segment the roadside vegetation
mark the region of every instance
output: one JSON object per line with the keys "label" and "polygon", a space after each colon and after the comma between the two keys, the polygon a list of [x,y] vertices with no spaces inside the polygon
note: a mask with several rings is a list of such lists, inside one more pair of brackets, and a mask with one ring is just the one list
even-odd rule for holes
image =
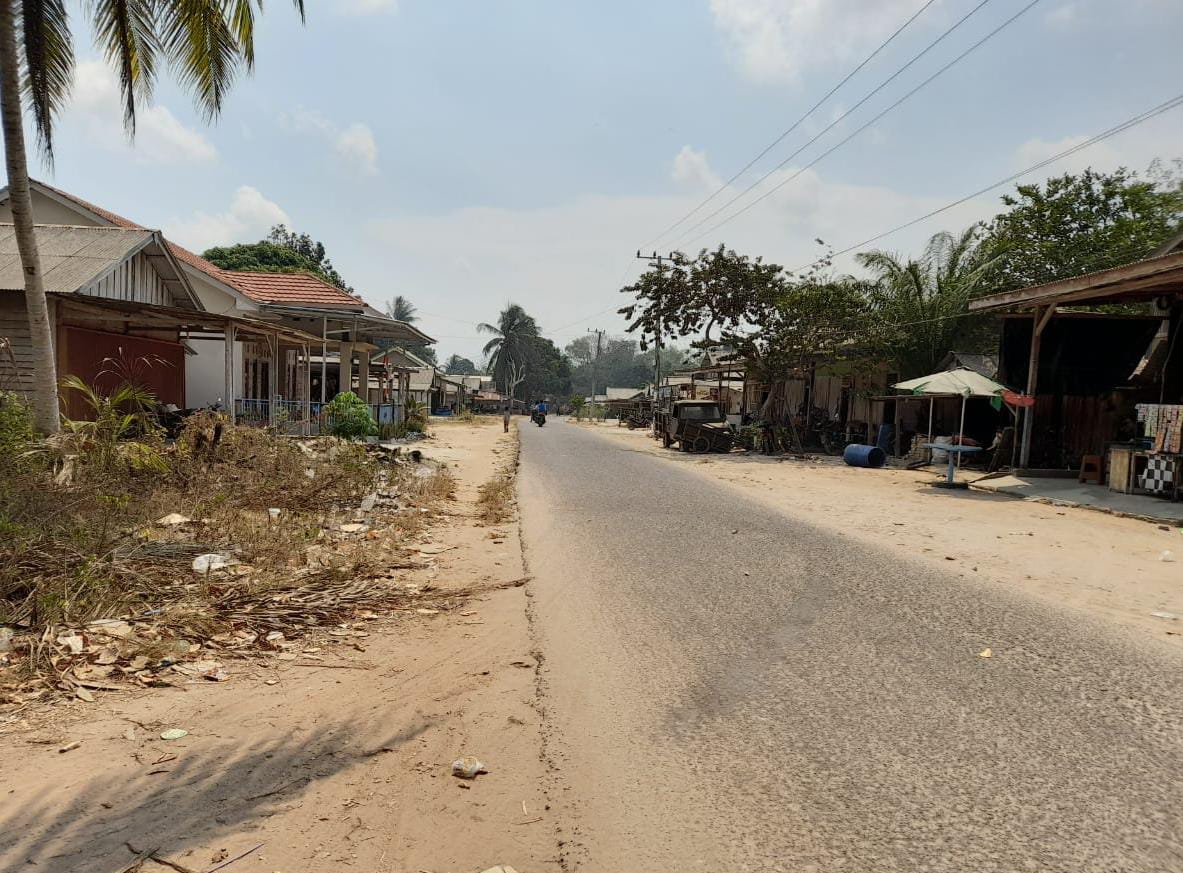
{"label": "roadside vegetation", "polygon": [[430,506],[452,495],[454,483],[447,471],[390,448],[335,438],[295,439],[257,428],[232,427],[213,412],[194,414],[171,439],[149,413],[155,398],[127,382],[106,396],[73,379],[64,388],[83,397],[90,417],[65,423],[61,433],[47,439],[35,435],[30,406],[16,393],[0,393],[0,450],[7,461],[0,469],[0,703],[25,703],[55,692],[86,694],[86,689],[123,683],[154,684],[172,663],[218,650],[276,649],[318,626],[430,594],[402,589],[391,577],[391,567],[408,566],[405,539],[421,527]]}

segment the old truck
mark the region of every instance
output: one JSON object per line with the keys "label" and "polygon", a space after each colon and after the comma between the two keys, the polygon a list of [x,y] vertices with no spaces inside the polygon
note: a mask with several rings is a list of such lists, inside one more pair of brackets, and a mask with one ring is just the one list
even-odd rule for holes
{"label": "old truck", "polygon": [[682,451],[699,453],[716,452],[728,452],[732,448],[733,438],[723,410],[718,402],[707,400],[678,400],[657,414],[658,433],[663,445],[668,449],[676,442]]}

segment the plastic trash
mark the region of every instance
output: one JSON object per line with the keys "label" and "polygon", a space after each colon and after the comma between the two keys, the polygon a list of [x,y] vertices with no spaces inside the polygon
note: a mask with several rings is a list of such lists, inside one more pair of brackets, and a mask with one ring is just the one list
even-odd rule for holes
{"label": "plastic trash", "polygon": [[474,756],[465,756],[452,762],[451,767],[452,774],[460,778],[467,779],[475,779],[477,775],[488,772],[486,765]]}
{"label": "plastic trash", "polygon": [[188,735],[188,731],[183,729],[174,728],[163,731],[160,735],[161,739],[168,740],[176,740],[184,738]]}
{"label": "plastic trash", "polygon": [[1173,562],[1177,560],[1174,554],[1171,550],[1164,550],[1159,557],[1160,562]]}
{"label": "plastic trash", "polygon": [[231,562],[230,558],[226,555],[215,553],[207,553],[199,555],[193,560],[192,567],[193,571],[202,574],[206,574],[227,568]]}

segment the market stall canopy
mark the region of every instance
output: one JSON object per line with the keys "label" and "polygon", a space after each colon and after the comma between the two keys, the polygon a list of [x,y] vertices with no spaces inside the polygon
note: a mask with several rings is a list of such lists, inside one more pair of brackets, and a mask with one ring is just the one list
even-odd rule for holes
{"label": "market stall canopy", "polygon": [[1005,386],[967,368],[961,368],[941,372],[897,383],[891,386],[899,391],[918,395],[976,397],[999,397],[1007,390]]}

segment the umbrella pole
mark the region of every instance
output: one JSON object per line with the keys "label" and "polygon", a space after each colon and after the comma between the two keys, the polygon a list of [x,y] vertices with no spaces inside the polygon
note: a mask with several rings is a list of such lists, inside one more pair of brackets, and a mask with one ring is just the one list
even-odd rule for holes
{"label": "umbrella pole", "polygon": [[[963,445],[964,435],[964,426],[967,398],[964,394],[963,396],[960,421],[959,445]],[[963,452],[958,451],[957,454],[957,468],[959,469],[961,465],[961,459]]]}

